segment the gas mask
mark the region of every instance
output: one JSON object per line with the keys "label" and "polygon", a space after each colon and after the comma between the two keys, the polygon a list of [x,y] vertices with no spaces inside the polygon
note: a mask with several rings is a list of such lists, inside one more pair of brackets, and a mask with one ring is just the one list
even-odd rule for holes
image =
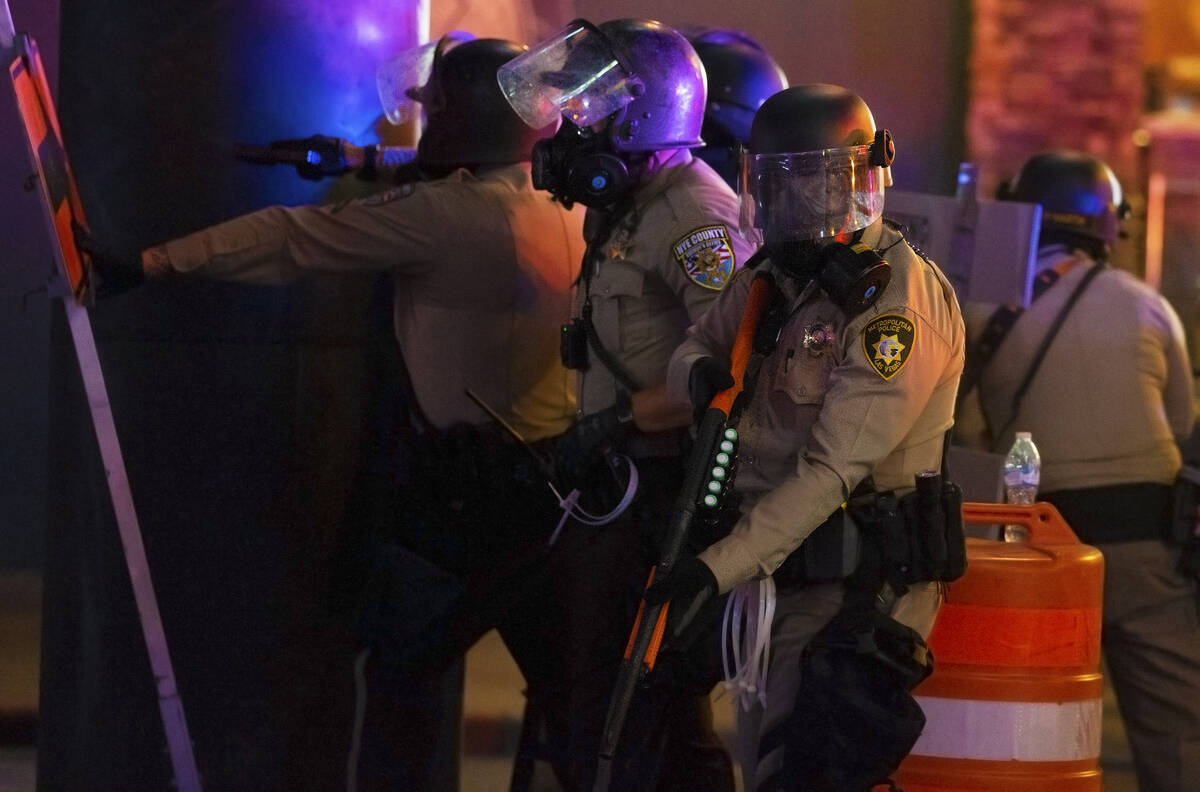
{"label": "gas mask", "polygon": [[874,250],[856,239],[848,244],[837,241],[807,239],[782,241],[765,245],[771,261],[790,277],[802,284],[815,280],[831,299],[849,317],[853,317],[872,305],[890,282],[891,266]]}
{"label": "gas mask", "polygon": [[575,202],[591,207],[604,207],[612,205],[629,192],[636,183],[636,175],[624,159],[610,150],[610,137],[606,131],[598,132],[589,127],[581,127],[564,120],[555,136],[535,142],[532,153],[532,183],[535,188],[549,191],[555,199],[569,207]]}

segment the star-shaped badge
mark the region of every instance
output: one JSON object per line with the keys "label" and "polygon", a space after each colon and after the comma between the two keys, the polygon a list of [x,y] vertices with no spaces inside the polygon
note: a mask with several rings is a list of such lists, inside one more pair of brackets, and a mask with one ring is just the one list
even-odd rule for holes
{"label": "star-shaped badge", "polygon": [[905,316],[896,314],[885,314],[877,317],[867,324],[863,331],[863,352],[872,368],[885,380],[891,380],[904,366],[914,349],[916,338],[916,328],[914,323]]}

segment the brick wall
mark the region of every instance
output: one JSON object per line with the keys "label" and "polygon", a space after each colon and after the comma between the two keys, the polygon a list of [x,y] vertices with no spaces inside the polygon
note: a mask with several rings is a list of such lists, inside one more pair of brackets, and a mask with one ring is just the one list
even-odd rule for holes
{"label": "brick wall", "polygon": [[989,195],[999,181],[1012,175],[1029,155],[1048,148],[1069,147],[1088,151],[1109,161],[1125,185],[1136,185],[1136,155],[1131,135],[1138,126],[1143,100],[1142,55],[1145,0],[974,0],[975,18],[969,80],[969,100],[966,127],[968,156],[979,165],[981,189]]}

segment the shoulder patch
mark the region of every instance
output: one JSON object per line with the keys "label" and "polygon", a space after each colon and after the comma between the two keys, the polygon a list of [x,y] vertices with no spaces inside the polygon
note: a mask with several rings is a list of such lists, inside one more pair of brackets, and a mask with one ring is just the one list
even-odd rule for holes
{"label": "shoulder patch", "polygon": [[903,368],[915,346],[916,330],[914,323],[904,316],[895,314],[883,314],[874,319],[864,328],[862,336],[864,353],[869,363],[884,380],[890,380]]}
{"label": "shoulder patch", "polygon": [[408,196],[412,194],[415,188],[415,182],[409,182],[382,192],[374,194],[363,199],[363,204],[369,206],[376,206],[386,204]]}
{"label": "shoulder patch", "polygon": [[689,279],[700,286],[718,291],[724,288],[730,280],[736,265],[734,253],[727,228],[723,223],[696,228],[675,241],[672,246],[673,254]]}

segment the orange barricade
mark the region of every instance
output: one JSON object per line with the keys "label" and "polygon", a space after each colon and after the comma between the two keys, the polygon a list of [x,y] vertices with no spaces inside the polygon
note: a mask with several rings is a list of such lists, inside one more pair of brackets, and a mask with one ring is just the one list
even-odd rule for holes
{"label": "orange barricade", "polygon": [[913,692],[928,719],[922,735],[894,777],[906,792],[1101,792],[1102,782],[1098,764],[1101,738],[1102,678],[1099,671],[1103,574],[1103,557],[1097,549],[1080,543],[1056,509],[1046,502],[1028,506],[964,503],[965,521],[975,524],[1022,524],[1029,529],[1028,544],[967,538],[968,567],[964,576],[950,586],[929,641],[935,657],[935,672]]}

